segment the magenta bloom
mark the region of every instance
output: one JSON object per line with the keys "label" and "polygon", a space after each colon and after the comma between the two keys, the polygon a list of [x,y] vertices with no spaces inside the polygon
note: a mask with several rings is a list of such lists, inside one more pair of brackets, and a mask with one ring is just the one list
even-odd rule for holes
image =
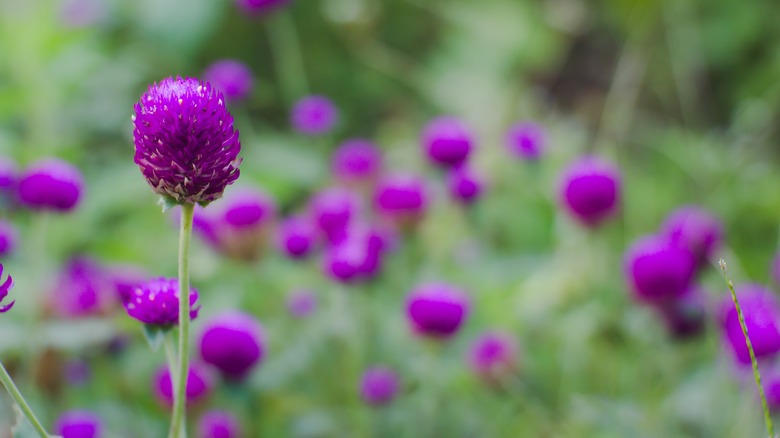
{"label": "magenta bloom", "polygon": [[348,183],[367,181],[374,179],[381,168],[382,162],[382,157],[381,153],[375,144],[369,140],[359,139],[350,139],[341,144],[334,154],[332,160],[332,170],[336,177]]}
{"label": "magenta bloom", "polygon": [[357,196],[352,192],[348,190],[339,188],[330,188],[324,190],[313,197],[311,201],[310,208],[311,215],[314,219],[318,227],[330,243],[337,243],[345,237],[347,228],[359,210],[359,205]]}
{"label": "magenta bloom", "polygon": [[[186,386],[186,405],[197,403],[210,394],[212,387],[212,378],[205,369],[198,365],[191,363],[188,372]],[[154,391],[159,401],[170,408],[173,404],[172,380],[170,372],[167,366],[162,366],[156,373],[153,379]]]}
{"label": "magenta bloom", "polygon": [[224,59],[211,64],[204,73],[204,79],[222,92],[225,98],[229,101],[238,101],[243,100],[251,94],[254,83],[253,76],[251,70],[243,63],[237,60],[231,59]]}
{"label": "magenta bloom", "polygon": [[56,283],[49,291],[49,298],[46,303],[54,314],[65,317],[76,318],[107,313],[118,301],[116,295],[112,293],[112,286],[104,268],[96,261],[87,257],[78,256],[71,259],[64,265],[57,278]]}
{"label": "magenta bloom", "polygon": [[54,428],[54,433],[65,438],[100,438],[103,433],[103,426],[101,418],[92,411],[82,410],[74,410],[65,412],[56,420]]}
{"label": "magenta bloom", "polygon": [[365,370],[362,376],[360,384],[360,394],[365,403],[372,406],[378,406],[385,405],[393,401],[399,390],[400,383],[397,374],[391,369],[387,367],[377,366]]}
{"label": "magenta bloom", "polygon": [[662,226],[663,233],[675,244],[682,246],[692,252],[696,258],[699,268],[712,258],[719,248],[723,239],[722,226],[714,216],[705,210],[696,206],[685,206],[674,211],[667,217]]}
{"label": "magenta bloom", "polygon": [[35,210],[45,210],[59,212],[66,212],[75,208],[80,200],[84,184],[80,171],[68,163],[58,159],[51,158],[35,162],[23,172],[17,187],[17,196],[20,203],[26,207]]}
{"label": "magenta bloom", "polygon": [[616,213],[620,203],[621,193],[621,184],[619,171],[614,165],[596,156],[584,156],[574,162],[563,172],[560,196],[562,204],[572,216],[586,226],[591,227],[597,227],[607,219]]}
{"label": "magenta bloom", "polygon": [[0,258],[5,258],[12,254],[16,249],[18,241],[18,233],[14,225],[11,223],[0,219]]}
{"label": "magenta bloom", "polygon": [[671,244],[669,240],[662,237],[652,235],[641,238],[634,242],[627,252],[625,258],[625,273],[628,282],[636,298],[642,301],[653,303],[662,303],[676,299],[686,293],[692,284],[695,272],[695,260],[693,254],[686,249]]}
{"label": "magenta bloom", "polygon": [[[6,298],[10,290],[13,286],[13,279],[9,274],[6,279],[0,286],[0,303]],[[4,313],[8,311],[14,306],[15,300],[3,305],[0,304],[0,313]],[[0,281],[2,278],[3,270],[3,266],[0,262]]]}
{"label": "magenta bloom", "polygon": [[242,380],[262,361],[265,351],[265,342],[262,328],[259,322],[251,315],[237,311],[228,311],[212,317],[206,324],[200,339],[200,353],[203,361],[216,367],[228,380]]}
{"label": "magenta bloom", "polygon": [[414,331],[419,334],[435,338],[444,339],[454,336],[469,313],[469,301],[465,293],[456,287],[445,283],[429,283],[415,287],[408,296],[406,302],[407,318]]}
{"label": "magenta bloom", "polygon": [[299,290],[289,294],[286,301],[288,310],[293,317],[298,318],[304,318],[316,311],[318,304],[317,296],[312,292],[308,290]]}
{"label": "magenta bloom", "polygon": [[328,133],[334,128],[338,120],[338,111],[332,101],[325,96],[313,95],[304,98],[298,101],[293,108],[291,116],[291,123],[294,129],[302,134],[314,136]]}
{"label": "magenta bloom", "polygon": [[300,259],[304,258],[310,254],[316,242],[317,236],[317,230],[314,225],[308,218],[297,216],[287,218],[281,225],[278,235],[278,245],[284,254],[293,259]]}
{"label": "magenta bloom", "polygon": [[253,14],[260,15],[268,13],[286,5],[292,1],[290,0],[236,0],[237,5],[248,14]]}
{"label": "magenta bloom", "polygon": [[410,174],[397,173],[383,177],[379,182],[376,189],[374,199],[375,205],[378,212],[391,221],[399,225],[413,225],[421,219],[427,206],[425,183],[421,178]]}
{"label": "magenta bloom", "polygon": [[471,368],[478,376],[491,383],[499,381],[505,376],[515,370],[517,362],[517,342],[512,335],[502,332],[485,332],[476,339],[472,344],[469,351],[468,362]]}
{"label": "magenta bloom", "polygon": [[329,248],[324,258],[326,275],[337,281],[346,283],[373,278],[378,272],[381,266],[381,257],[384,246],[384,241],[381,235],[374,229],[360,225],[354,225],[346,232],[346,236],[343,240]]}
{"label": "magenta bloom", "polygon": [[447,182],[449,191],[452,198],[456,201],[465,204],[470,204],[477,200],[482,193],[483,183],[480,177],[475,174],[471,169],[464,165],[450,170],[448,176]]}
{"label": "magenta bloom", "polygon": [[[178,324],[179,302],[179,296],[178,279],[159,277],[151,280],[134,289],[132,296],[124,305],[129,315],[145,324],[168,328]],[[192,287],[189,294],[191,320],[197,317],[200,307],[196,305],[198,298],[198,291]]]}
{"label": "magenta bloom", "polygon": [[519,158],[530,161],[535,161],[539,159],[544,152],[547,141],[547,135],[543,127],[533,122],[518,122],[510,127],[506,135],[506,143],[510,151]]}
{"label": "magenta bloom", "polygon": [[205,413],[199,419],[197,428],[198,432],[197,438],[239,438],[243,436],[238,418],[230,412],[226,411],[213,410]]}
{"label": "magenta bloom", "polygon": [[[756,358],[771,356],[780,351],[780,302],[771,291],[758,284],[743,284],[735,287],[741,310],[744,316],[749,336]],[[746,365],[751,363],[749,352],[740,325],[737,312],[729,292],[723,298],[719,314],[719,322],[726,338],[731,347],[737,361]]]}
{"label": "magenta bloom", "polygon": [[474,140],[472,134],[466,125],[458,118],[448,116],[436,117],[428,123],[423,130],[422,137],[422,142],[423,148],[428,157],[433,163],[443,167],[451,167],[459,165],[466,161],[473,147]]}
{"label": "magenta bloom", "polygon": [[197,203],[205,205],[221,197],[227,185],[231,184],[239,177],[240,149],[239,132],[233,128],[233,118],[227,110],[223,96],[208,83],[192,78],[165,78],[160,83],[151,85],[134,107],[135,112],[132,118],[134,123],[135,161],[154,192],[178,203]]}

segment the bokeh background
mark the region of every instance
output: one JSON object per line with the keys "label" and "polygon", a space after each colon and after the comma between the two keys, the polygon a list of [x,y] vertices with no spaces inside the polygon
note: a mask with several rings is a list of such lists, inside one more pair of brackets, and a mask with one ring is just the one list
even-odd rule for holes
{"label": "bokeh background", "polygon": [[[324,275],[318,257],[301,262],[289,260],[269,242],[262,258],[249,263],[227,259],[196,238],[192,250],[192,283],[200,290],[201,313],[193,328],[221,310],[240,308],[258,317],[266,334],[267,356],[243,385],[216,384],[211,396],[188,414],[194,425],[202,411],[217,407],[237,414],[248,437],[439,436],[478,437],[764,437],[760,405],[748,371],[736,367],[713,317],[693,339],[676,340],[656,315],[633,299],[624,277],[623,254],[633,240],[655,231],[668,213],[683,204],[699,204],[722,221],[725,238],[720,250],[734,282],[756,282],[774,287],[769,268],[778,246],[780,107],[780,4],[772,1],[706,0],[521,1],[517,0],[296,0],[265,14],[249,16],[232,1],[193,0],[0,0],[0,154],[24,166],[44,157],[57,156],[79,167],[86,181],[82,203],[69,214],[43,214],[20,209],[1,213],[19,229],[19,248],[1,261],[15,280],[13,311],[0,316],[0,354],[42,420],[50,426],[62,411],[79,408],[99,413],[108,437],[164,437],[169,413],[153,396],[152,374],[166,359],[145,343],[140,325],[122,310],[79,318],[58,316],[50,309],[63,279],[57,274],[72,256],[87,256],[105,265],[134,265],[155,276],[176,276],[176,213],[163,213],[133,160],[131,111],[149,84],[169,76],[200,76],[214,60],[238,58],[251,68],[256,83],[249,99],[228,104],[241,134],[243,163],[238,185],[260,187],[274,198],[281,216],[302,211],[311,195],[334,184],[329,156],[345,138],[371,138],[383,151],[386,168],[415,172],[430,181],[434,195],[422,224],[387,256],[381,274],[370,282],[344,286]],[[466,208],[447,199],[440,173],[427,162],[420,146],[420,131],[433,116],[458,115],[474,130],[477,143],[471,163],[487,180],[484,196]],[[566,164],[584,153],[597,153],[617,164],[623,176],[623,203],[618,216],[594,231],[567,217],[558,200],[559,175]],[[444,344],[419,339],[407,328],[403,297],[418,283],[436,280],[459,285],[471,296],[471,312],[460,333]],[[465,360],[470,343],[484,330],[505,330],[518,339],[518,373],[510,385],[490,386],[473,374]],[[308,94],[328,95],[340,112],[335,130],[312,138],[290,128],[290,111],[295,101]],[[399,372],[402,390],[391,404],[378,409],[361,402],[358,389],[363,368],[384,363]],[[507,127],[521,119],[538,122],[548,133],[546,154],[530,164],[511,156],[503,142]],[[303,289],[316,293],[318,309],[305,319],[292,318],[285,305],[289,293]],[[718,268],[708,267],[699,278],[711,302],[727,297]],[[88,377],[75,383],[65,373],[74,363],[86,365]],[[14,420],[8,401],[2,399],[0,436]]]}

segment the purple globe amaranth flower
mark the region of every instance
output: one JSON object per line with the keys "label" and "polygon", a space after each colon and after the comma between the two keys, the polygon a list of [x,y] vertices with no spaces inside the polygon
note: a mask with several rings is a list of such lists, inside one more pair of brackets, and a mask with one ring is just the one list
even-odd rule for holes
{"label": "purple globe amaranth flower", "polygon": [[4,258],[10,256],[16,249],[19,237],[15,226],[11,223],[0,219],[0,258]]}
{"label": "purple globe amaranth flower", "polygon": [[707,314],[707,309],[705,299],[705,295],[698,286],[693,286],[682,295],[659,306],[654,306],[657,312],[664,322],[670,335],[674,338],[682,340],[695,337],[704,331]]}
{"label": "purple globe amaranth flower", "polygon": [[674,211],[667,217],[662,226],[662,232],[674,243],[684,247],[691,251],[695,256],[699,267],[705,265],[714,255],[722,244],[723,234],[721,223],[711,214],[698,206],[684,206]]}
{"label": "purple globe amaranth flower", "polygon": [[310,254],[316,243],[317,239],[317,229],[312,222],[307,217],[297,216],[292,216],[283,221],[278,232],[278,237],[277,244],[283,253],[289,257],[295,259],[300,259],[304,258]]}
{"label": "purple globe amaranth flower", "polygon": [[[14,306],[15,300],[11,301],[11,302],[4,305],[1,304],[2,302],[7,296],[10,290],[13,286],[13,279],[9,274],[6,279],[0,286],[0,313],[4,313],[8,311]],[[0,265],[0,280],[2,280],[3,268],[2,262]]]}
{"label": "purple globe amaranth flower", "polygon": [[361,224],[357,224],[350,227],[346,233],[346,237],[340,242],[328,248],[324,259],[326,275],[339,282],[348,283],[360,280],[368,280],[376,276],[381,267],[381,258],[385,243],[379,232],[372,228]]}
{"label": "purple globe amaranth flower", "polygon": [[395,371],[387,367],[381,366],[375,366],[365,370],[361,378],[360,387],[360,394],[365,403],[372,406],[380,406],[385,405],[393,401],[399,390],[400,384],[398,376]]}
{"label": "purple globe amaranth flower", "polygon": [[505,332],[491,331],[482,334],[473,342],[469,350],[468,357],[468,363],[474,373],[487,382],[493,384],[498,384],[505,378],[516,371],[517,363],[517,342],[513,336]]}
{"label": "purple globe amaranth flower", "polygon": [[540,125],[533,122],[523,121],[515,124],[510,127],[507,132],[505,141],[507,146],[511,153],[520,158],[529,161],[535,161],[539,159],[545,151],[547,140],[547,134],[544,128]]}
{"label": "purple globe amaranth flower", "polygon": [[293,0],[235,0],[238,6],[247,13],[257,15],[261,15],[269,13],[290,3]]}
{"label": "purple globe amaranth flower", "polygon": [[238,101],[246,99],[251,94],[254,83],[252,72],[245,64],[240,61],[232,59],[223,59],[212,64],[204,71],[204,79],[222,92],[225,98],[229,101]]}
{"label": "purple globe amaranth flower", "polygon": [[359,209],[359,200],[355,193],[346,189],[340,188],[328,188],[314,195],[310,204],[310,214],[314,219],[319,229],[331,244],[337,243],[345,237],[347,229],[354,217],[356,217]]}
{"label": "purple globe amaranth flower", "polygon": [[70,318],[77,318],[96,315],[104,315],[114,308],[119,300],[112,290],[112,285],[103,266],[93,259],[81,255],[70,259],[62,268],[56,279],[56,283],[50,287],[48,294],[49,298],[46,302],[47,310],[55,315]]}
{"label": "purple globe amaranth flower", "polygon": [[237,417],[229,411],[213,410],[205,413],[200,417],[197,427],[197,438],[239,438],[243,436],[240,423]]}
{"label": "purple globe amaranth flower", "polygon": [[[196,363],[190,363],[187,376],[186,389],[186,405],[190,405],[195,404],[206,398],[212,392],[212,377],[205,368]],[[168,366],[162,366],[155,374],[153,378],[153,386],[154,392],[158,400],[165,406],[170,407],[173,405],[173,394],[171,374]]]}
{"label": "purple globe amaranth flower", "polygon": [[375,144],[369,140],[359,139],[350,139],[341,144],[334,154],[332,160],[332,169],[335,176],[339,179],[347,183],[355,183],[369,181],[373,180],[378,174],[382,165],[382,157],[381,153]]}
{"label": "purple globe amaranth flower", "polygon": [[445,339],[455,335],[469,313],[469,301],[465,293],[456,287],[445,283],[429,283],[418,286],[411,291],[406,300],[407,319],[415,333],[439,339]]}
{"label": "purple globe amaranth flower", "polygon": [[599,157],[591,155],[585,155],[572,163],[563,171],[560,195],[561,201],[568,212],[585,226],[596,227],[615,214],[621,201],[621,180],[619,172],[615,166]]}
{"label": "purple globe amaranth flower", "polygon": [[200,355],[204,362],[212,365],[218,369],[225,378],[232,380],[242,380],[264,359],[265,343],[262,327],[257,319],[250,315],[239,311],[228,311],[212,317],[206,324],[200,338]]}
{"label": "purple globe amaranth flower", "polygon": [[64,438],[100,438],[103,433],[103,424],[101,419],[95,412],[84,410],[73,410],[65,412],[56,420],[54,428],[54,433]]}
{"label": "purple globe amaranth flower", "polygon": [[26,169],[21,176],[17,188],[17,199],[25,207],[35,210],[44,210],[58,212],[67,212],[73,209],[78,205],[84,185],[82,175],[78,169],[65,161],[53,158],[49,158],[35,162]]}
{"label": "purple globe amaranth flower", "polygon": [[624,260],[625,274],[630,287],[636,298],[644,302],[660,304],[676,299],[685,294],[691,286],[695,272],[695,259],[692,253],[686,249],[672,244],[668,239],[660,236],[650,235],[639,239],[633,243],[627,252]]}
{"label": "purple globe amaranth flower", "polygon": [[241,160],[238,156],[241,148],[238,131],[234,129],[233,118],[227,109],[222,94],[208,83],[192,78],[165,78],[159,83],[152,84],[134,107],[135,112],[132,118],[134,125],[135,162],[154,191],[165,198],[177,203],[196,203],[205,205],[221,197],[226,187],[234,182],[239,176],[239,167]]}
{"label": "purple globe amaranth flower", "polygon": [[[755,355],[757,359],[775,355],[780,349],[780,301],[771,291],[758,284],[742,284],[735,287],[740,307],[742,311],[749,336]],[[727,293],[723,299],[719,311],[719,322],[726,338],[738,362],[746,365],[751,363],[750,356],[731,295]]]}
{"label": "purple globe amaranth flower", "polygon": [[450,195],[454,200],[463,204],[470,204],[476,201],[481,194],[483,187],[483,183],[480,177],[474,173],[471,169],[464,165],[449,170],[447,183]]}
{"label": "purple globe amaranth flower", "polygon": [[299,100],[293,107],[291,115],[291,123],[294,129],[303,134],[312,136],[325,134],[331,131],[335,126],[338,120],[338,110],[329,98],[324,96],[316,95],[312,95]]}
{"label": "purple globe amaranth flower", "polygon": [[459,118],[448,116],[442,116],[433,119],[427,124],[423,130],[422,137],[422,146],[428,158],[435,164],[444,167],[450,167],[457,166],[466,161],[473,147],[474,140],[472,134],[466,125]]}
{"label": "purple globe amaranth flower", "polygon": [[396,173],[385,176],[378,182],[374,197],[375,209],[386,219],[397,226],[408,227],[416,225],[422,218],[427,206],[426,188],[424,180],[412,174]]}
{"label": "purple globe amaranth flower", "polygon": [[[129,315],[145,324],[167,328],[178,324],[179,308],[179,292],[178,279],[161,277],[150,280],[134,289],[132,296],[123,304]],[[200,307],[196,305],[198,298],[198,291],[192,287],[189,294],[191,320],[197,317]]]}
{"label": "purple globe amaranth flower", "polygon": [[291,315],[296,318],[304,318],[316,311],[318,304],[317,296],[311,291],[307,290],[298,290],[289,294],[286,301],[287,308]]}

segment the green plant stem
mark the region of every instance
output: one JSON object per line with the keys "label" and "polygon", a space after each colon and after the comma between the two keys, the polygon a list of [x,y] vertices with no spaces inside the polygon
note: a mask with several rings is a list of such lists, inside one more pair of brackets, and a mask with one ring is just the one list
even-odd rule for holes
{"label": "green plant stem", "polygon": [[14,383],[1,361],[0,363],[0,379],[3,385],[27,418],[41,438],[49,438],[48,434],[40,422],[34,414],[26,401]]}
{"label": "green plant stem", "polygon": [[178,266],[179,312],[178,364],[180,369],[175,377],[176,387],[174,393],[173,413],[169,438],[175,438],[186,437],[186,415],[185,411],[186,399],[186,386],[189,364],[189,327],[190,323],[189,282],[189,251],[194,211],[194,204],[184,203],[181,207],[181,220],[179,242]]}

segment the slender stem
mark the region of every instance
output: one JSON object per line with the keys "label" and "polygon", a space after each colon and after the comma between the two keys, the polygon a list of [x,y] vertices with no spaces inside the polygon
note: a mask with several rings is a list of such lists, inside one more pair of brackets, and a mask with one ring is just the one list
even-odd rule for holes
{"label": "slender stem", "polygon": [[34,414],[26,401],[14,383],[1,361],[0,364],[0,381],[25,415],[41,438],[49,438],[48,434],[40,422]]}
{"label": "slender stem", "polygon": [[189,368],[189,327],[190,323],[189,282],[189,251],[194,211],[194,204],[184,203],[181,207],[181,217],[178,264],[179,296],[179,321],[178,360],[179,370],[176,376],[176,389],[174,393],[174,401],[171,428],[169,438],[175,438],[186,437],[185,405],[186,401],[186,385]]}
{"label": "slender stem", "polygon": [[774,438],[773,424],[765,395],[757,362],[752,344],[748,335],[748,331],[741,308],[739,304],[735,290],[732,281],[728,279],[726,275],[727,267],[725,261],[721,259],[719,265],[729,289],[737,312],[740,324],[750,356],[754,377],[762,403],[766,426],[770,438]]}

